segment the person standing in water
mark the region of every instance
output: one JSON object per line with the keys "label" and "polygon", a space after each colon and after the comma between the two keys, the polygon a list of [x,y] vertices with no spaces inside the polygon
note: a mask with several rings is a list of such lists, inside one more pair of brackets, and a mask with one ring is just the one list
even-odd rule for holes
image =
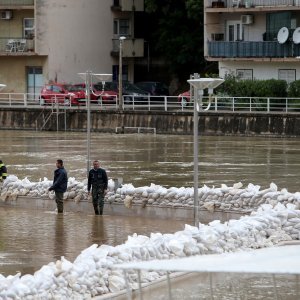
{"label": "person standing in water", "polygon": [[49,192],[50,191],[54,190],[56,198],[57,209],[58,213],[63,213],[63,194],[66,193],[68,180],[67,173],[64,167],[63,162],[60,158],[56,161],[56,165],[57,169],[54,172],[54,176],[53,185],[49,188]]}
{"label": "person standing in water", "polygon": [[93,163],[93,169],[90,170],[88,176],[88,185],[87,187],[88,191],[88,195],[90,195],[90,191],[92,187],[92,198],[94,210],[96,215],[103,215],[104,201],[104,197],[106,193],[108,185],[108,178],[105,169],[101,168],[100,169],[100,164],[98,160],[94,160]]}

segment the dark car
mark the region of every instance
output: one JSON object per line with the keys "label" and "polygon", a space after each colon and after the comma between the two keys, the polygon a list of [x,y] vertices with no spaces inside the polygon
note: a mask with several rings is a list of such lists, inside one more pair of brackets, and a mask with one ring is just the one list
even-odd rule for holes
{"label": "dark car", "polygon": [[[143,90],[142,90],[130,82],[124,81],[122,83],[122,93],[124,101],[124,104],[130,104],[134,103],[139,104],[147,103],[148,101],[148,92]],[[106,89],[117,92],[117,94],[119,90],[118,87],[118,82],[114,81],[115,82],[105,82],[105,89]],[[98,83],[97,85],[102,85],[102,83]]]}
{"label": "dark car", "polygon": [[150,95],[155,96],[169,96],[169,91],[167,86],[163,83],[159,82],[147,81],[142,81],[144,82],[139,82],[135,83],[136,86],[143,90],[147,91]]}

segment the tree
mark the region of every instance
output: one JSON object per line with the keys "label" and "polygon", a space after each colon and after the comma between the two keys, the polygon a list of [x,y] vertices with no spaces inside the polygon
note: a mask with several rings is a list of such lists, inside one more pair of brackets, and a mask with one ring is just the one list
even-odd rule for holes
{"label": "tree", "polygon": [[169,71],[177,76],[181,80],[186,80],[190,74],[197,72],[200,73],[206,73],[207,66],[211,64],[206,62],[203,55],[203,0],[145,0],[145,11],[151,16],[150,20],[152,29],[149,38],[153,44],[155,40],[155,51],[160,57],[164,58],[168,66]]}

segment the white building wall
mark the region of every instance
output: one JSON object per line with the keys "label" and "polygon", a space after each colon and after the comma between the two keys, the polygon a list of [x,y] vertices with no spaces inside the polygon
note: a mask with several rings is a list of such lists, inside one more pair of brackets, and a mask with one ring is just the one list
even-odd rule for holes
{"label": "white building wall", "polygon": [[278,73],[280,69],[291,69],[296,70],[296,80],[300,80],[300,63],[290,62],[268,62],[268,63],[248,61],[231,61],[225,62],[219,62],[219,74],[221,78],[224,78],[226,74],[231,74],[236,75],[236,69],[249,69],[253,70],[253,79],[262,79],[260,80],[269,79],[278,79]]}
{"label": "white building wall", "polygon": [[113,15],[111,11],[112,0],[41,0],[36,2],[36,52],[40,55],[48,56],[47,64],[44,68],[45,81],[71,82],[74,83],[83,81],[77,74],[91,69],[94,73],[112,73],[113,58],[109,55],[112,49],[113,25]]}

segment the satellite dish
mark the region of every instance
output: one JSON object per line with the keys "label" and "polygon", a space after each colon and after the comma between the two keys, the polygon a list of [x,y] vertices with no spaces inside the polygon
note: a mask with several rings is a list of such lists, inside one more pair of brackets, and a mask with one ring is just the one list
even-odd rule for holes
{"label": "satellite dish", "polygon": [[289,35],[289,31],[287,27],[283,27],[278,31],[277,38],[277,39],[280,44],[284,44],[288,39]]}
{"label": "satellite dish", "polygon": [[300,27],[297,27],[294,31],[293,36],[292,38],[294,43],[297,44],[299,44],[300,42]]}

